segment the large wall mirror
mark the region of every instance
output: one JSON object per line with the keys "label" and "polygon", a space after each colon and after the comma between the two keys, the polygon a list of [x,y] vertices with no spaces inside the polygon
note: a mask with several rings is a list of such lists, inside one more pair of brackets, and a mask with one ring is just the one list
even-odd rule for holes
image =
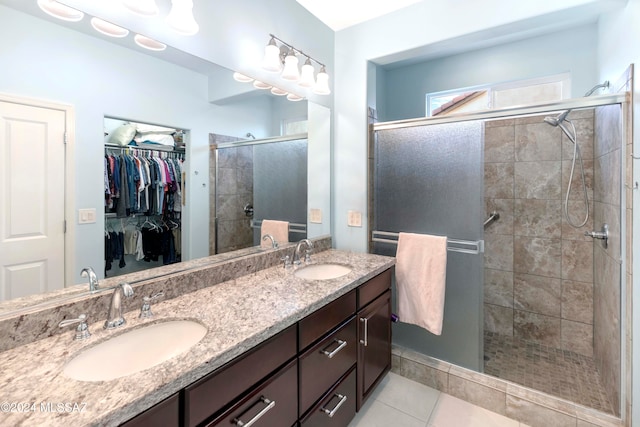
{"label": "large wall mirror", "polygon": [[[295,222],[306,225],[306,236],[313,237],[330,234],[330,109],[305,100],[295,103],[233,81],[232,71],[168,46],[164,52],[151,52],[98,34],[91,28],[87,16],[82,22],[66,23],[47,16],[37,7],[36,0],[0,0],[0,58],[5,66],[0,84],[0,94],[18,98],[41,100],[71,106],[75,123],[69,128],[71,152],[67,152],[64,174],[70,176],[72,184],[59,203],[73,206],[74,211],[65,215],[72,233],[66,235],[65,248],[65,277],[62,291],[53,291],[54,295],[84,292],[87,279],[80,276],[81,268],[91,266],[103,279],[105,260],[104,239],[107,222],[104,216],[104,201],[105,117],[127,120],[185,130],[185,204],[182,214],[182,261],[208,258],[215,263],[215,251],[212,247],[212,216],[210,199],[215,192],[215,165],[210,161],[215,148],[211,143],[211,135],[225,135],[247,141],[272,139],[274,145],[282,135],[283,123],[304,119],[307,123],[305,158],[298,156],[307,173],[305,209]],[[3,301],[25,297],[24,292],[15,289],[0,297],[0,316],[3,311]],[[79,224],[80,210],[96,210],[95,220]],[[320,220],[308,221],[308,211],[319,213]],[[41,288],[31,292],[49,295],[51,290]],[[273,168],[270,172],[277,178],[282,168]],[[261,156],[262,147],[253,151],[256,156]],[[29,297],[26,301],[39,301],[43,299]]]}

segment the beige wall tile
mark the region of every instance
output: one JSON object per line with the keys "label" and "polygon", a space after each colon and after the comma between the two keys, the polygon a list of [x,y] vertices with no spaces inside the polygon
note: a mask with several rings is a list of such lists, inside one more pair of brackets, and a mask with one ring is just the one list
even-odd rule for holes
{"label": "beige wall tile", "polygon": [[514,197],[514,163],[485,163],[484,168],[484,192],[486,198],[507,199]]}
{"label": "beige wall tile", "polygon": [[593,357],[593,325],[561,319],[561,336],[562,348],[567,349],[586,356]]}
{"label": "beige wall tile", "polygon": [[514,199],[493,199],[485,198],[485,217],[489,216],[491,212],[497,211],[500,216],[498,220],[491,223],[485,230],[485,234],[505,234],[512,235],[514,230],[513,228],[514,218]]}
{"label": "beige wall tile", "polygon": [[449,377],[449,389],[447,393],[453,396],[502,415],[506,415],[506,407],[505,403],[506,395],[505,391],[496,390],[496,389],[450,374]]}
{"label": "beige wall tile", "polygon": [[593,242],[588,242],[569,240],[562,240],[562,279],[586,282],[593,282]]}
{"label": "beige wall tile", "polygon": [[531,238],[532,237],[514,236],[514,264],[513,268],[514,272],[544,276],[557,278],[561,278],[561,240],[557,239]]}
{"label": "beige wall tile", "polygon": [[556,161],[516,162],[514,168],[514,193],[516,198],[553,199],[559,200],[561,197],[561,169],[562,161]]}
{"label": "beige wall tile", "polygon": [[507,126],[495,127],[485,127],[485,153],[484,162],[514,162],[514,126]]}
{"label": "beige wall tile", "polygon": [[448,373],[445,371],[419,363],[402,357],[400,365],[400,375],[407,378],[435,389],[444,392],[448,392]]}
{"label": "beige wall tile", "polygon": [[560,318],[547,316],[539,314],[518,310],[514,310],[514,336],[524,339],[536,341],[543,344],[559,348],[561,344]]}
{"label": "beige wall tile", "polygon": [[486,331],[508,336],[513,336],[514,325],[513,314],[513,309],[484,303],[484,330]]}
{"label": "beige wall tile", "polygon": [[517,124],[515,127],[515,159],[519,162],[524,162],[554,160],[561,160],[562,151],[561,148],[561,132],[559,128],[550,125],[541,120],[537,123],[527,124]]}
{"label": "beige wall tile", "polygon": [[564,280],[562,283],[562,303],[561,318],[571,320],[588,324],[593,324],[593,283]]}
{"label": "beige wall tile", "polygon": [[558,200],[528,199],[515,199],[514,208],[514,221],[513,234],[521,236],[537,237],[548,238],[561,238],[562,210],[562,202]]}
{"label": "beige wall tile", "polygon": [[506,404],[507,402],[507,411],[506,415],[511,418],[527,424],[532,427],[576,427],[577,423],[575,416],[568,415],[522,399],[513,396],[507,395]]}
{"label": "beige wall tile", "polygon": [[513,288],[514,280],[513,273],[511,272],[485,268],[484,279],[484,302],[505,307],[513,307]]}
{"label": "beige wall tile", "polygon": [[515,273],[514,278],[514,308],[551,316],[560,317],[561,311],[561,280],[547,277],[522,274],[523,273]]}
{"label": "beige wall tile", "polygon": [[485,264],[485,268],[507,271],[513,271],[514,249],[513,236],[509,235],[499,235],[487,234],[485,237],[485,252],[484,256]]}

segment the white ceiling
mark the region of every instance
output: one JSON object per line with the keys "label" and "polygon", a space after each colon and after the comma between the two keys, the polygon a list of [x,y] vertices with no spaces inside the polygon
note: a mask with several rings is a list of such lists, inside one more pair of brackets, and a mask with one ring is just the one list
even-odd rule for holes
{"label": "white ceiling", "polygon": [[320,0],[295,0],[332,29],[336,31],[358,24],[403,8],[424,0]]}

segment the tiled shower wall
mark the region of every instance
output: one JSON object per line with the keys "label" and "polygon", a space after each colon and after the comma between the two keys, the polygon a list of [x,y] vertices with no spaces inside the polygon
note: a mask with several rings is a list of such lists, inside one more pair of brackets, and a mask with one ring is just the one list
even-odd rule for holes
{"label": "tiled shower wall", "polygon": [[[211,255],[242,249],[253,245],[253,232],[250,226],[250,218],[246,216],[243,209],[245,205],[249,203],[253,204],[253,146],[243,146],[218,150],[218,157],[216,162],[216,148],[218,143],[240,141],[240,138],[214,134],[210,134],[210,231],[209,246]],[[218,164],[218,182],[216,182],[216,164]]]}
{"label": "tiled shower wall", "polygon": [[609,225],[610,240],[607,248],[599,241],[594,244],[594,355],[601,380],[615,409],[619,407],[620,399],[621,340],[620,329],[621,296],[620,281],[621,270],[620,266],[621,252],[620,238],[621,200],[621,153],[622,147],[621,109],[619,105],[597,107],[595,114],[595,125],[596,133],[594,151],[595,162],[594,199],[594,225],[599,231],[604,223]]}
{"label": "tiled shower wall", "polygon": [[[500,212],[500,219],[485,229],[485,264],[484,323],[485,331],[521,338],[557,348],[568,349],[589,356],[593,355],[593,242],[583,232],[594,228],[591,218],[585,227],[577,230],[569,225],[563,215],[563,203],[571,168],[572,144],[559,129],[543,122],[543,116],[485,122],[485,202],[487,215],[494,210]],[[593,110],[574,111],[568,116],[575,124],[584,162],[589,201],[593,200],[594,142]],[[574,175],[569,208],[573,222],[581,222],[584,212],[579,164]],[[593,213],[593,204],[589,208]]]}

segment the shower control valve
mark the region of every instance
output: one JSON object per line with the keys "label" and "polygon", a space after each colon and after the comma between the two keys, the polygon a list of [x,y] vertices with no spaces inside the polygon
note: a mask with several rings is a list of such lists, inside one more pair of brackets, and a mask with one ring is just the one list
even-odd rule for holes
{"label": "shower control valve", "polygon": [[609,231],[609,229],[608,224],[604,223],[601,231],[589,231],[585,232],[585,236],[595,239],[603,240],[604,248],[606,249],[608,245]]}

